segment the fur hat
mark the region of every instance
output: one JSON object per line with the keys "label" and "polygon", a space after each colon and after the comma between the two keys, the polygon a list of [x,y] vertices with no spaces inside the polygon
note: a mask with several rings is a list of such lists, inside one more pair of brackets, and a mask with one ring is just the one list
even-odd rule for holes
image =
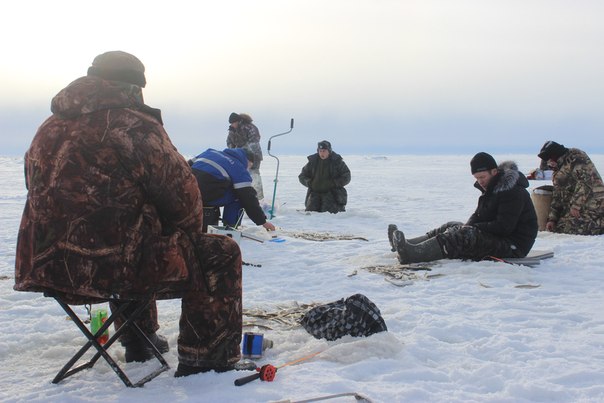
{"label": "fur hat", "polygon": [[486,171],[497,168],[497,164],[494,158],[489,154],[485,152],[479,152],[472,158],[470,163],[471,169],[471,173],[474,174],[478,172]]}
{"label": "fur hat", "polygon": [[332,152],[332,149],[331,144],[329,141],[325,140],[318,142],[317,150],[324,149],[330,151],[328,152]]}
{"label": "fur hat", "polygon": [[569,150],[561,144],[557,143],[553,141],[547,141],[543,146],[539,152],[538,157],[546,161],[552,159],[556,160],[563,155]]}
{"label": "fur hat", "polygon": [[241,119],[240,115],[234,112],[230,114],[228,121],[229,123],[233,123],[241,121]]}
{"label": "fur hat", "polygon": [[87,76],[96,76],[108,80],[125,82],[136,85],[140,87],[145,87],[146,83],[146,79],[144,74],[145,68],[142,62],[135,56],[122,51],[109,51],[95,57],[92,63],[92,66],[88,68]]}

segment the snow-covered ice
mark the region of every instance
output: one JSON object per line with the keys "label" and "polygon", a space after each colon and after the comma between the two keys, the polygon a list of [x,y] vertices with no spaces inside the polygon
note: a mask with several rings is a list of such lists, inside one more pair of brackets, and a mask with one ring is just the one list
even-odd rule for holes
{"label": "snow-covered ice", "polygon": [[[164,355],[172,368],[138,390],[126,388],[104,361],[55,386],[50,380],[85,340],[55,302],[36,293],[13,292],[16,237],[26,192],[23,181],[23,158],[0,157],[0,401],[171,401],[244,402],[293,401],[346,392],[356,392],[376,402],[430,401],[449,402],[487,401],[496,402],[604,402],[604,236],[572,236],[540,232],[534,249],[552,249],[556,256],[533,268],[492,262],[439,261],[428,271],[420,271],[402,287],[385,281],[385,276],[362,269],[369,266],[395,264],[397,259],[387,243],[386,227],[394,222],[410,237],[451,220],[465,221],[475,208],[479,193],[473,186],[468,155],[426,156],[343,156],[352,172],[347,212],[338,214],[303,212],[304,189],[297,178],[306,156],[281,156],[276,196],[276,217],[272,220],[284,242],[259,242],[245,238],[241,241],[244,262],[244,309],[271,311],[311,302],[326,303],[361,292],[378,305],[390,331],[363,338],[346,337],[332,342],[315,339],[302,328],[269,321],[269,328],[257,327],[259,319],[247,316],[245,331],[261,332],[275,344],[257,364],[280,365],[321,350],[320,354],[302,363],[281,368],[273,382],[256,381],[237,388],[232,382],[249,372],[210,373],[174,379],[180,300],[158,301],[161,331],[168,338],[171,351]],[[277,160],[267,156],[261,168],[267,204],[271,204]],[[314,241],[292,236],[303,231],[355,236],[363,239]],[[514,159],[525,173],[538,165],[535,155],[493,155],[499,161]],[[122,347],[116,347],[113,354],[133,375],[146,369],[145,364],[125,364]],[[604,174],[604,155],[591,155],[598,168]],[[246,218],[243,223],[249,232],[257,234],[257,228]],[[356,401],[351,396],[331,401]],[[76,311],[84,317],[86,311],[79,306]]]}

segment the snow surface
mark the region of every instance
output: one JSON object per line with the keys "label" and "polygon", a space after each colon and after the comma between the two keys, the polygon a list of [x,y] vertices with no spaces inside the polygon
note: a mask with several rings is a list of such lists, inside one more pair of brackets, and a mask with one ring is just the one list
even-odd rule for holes
{"label": "snow surface", "polygon": [[[295,401],[353,391],[375,402],[429,401],[450,402],[519,402],[530,401],[591,402],[604,401],[604,236],[588,237],[539,233],[535,249],[553,249],[556,256],[533,268],[490,262],[439,261],[430,271],[418,272],[418,277],[398,286],[386,281],[384,275],[362,269],[369,266],[396,264],[396,258],[386,239],[387,224],[395,223],[409,236],[416,236],[447,221],[468,219],[479,195],[469,171],[469,155],[449,156],[343,156],[353,173],[346,213],[303,213],[305,191],[296,178],[306,160],[304,156],[281,156],[276,195],[276,217],[272,220],[284,242],[258,242],[244,237],[241,243],[245,265],[243,308],[274,312],[283,307],[313,302],[326,303],[358,293],[368,296],[380,309],[390,331],[363,338],[348,337],[332,342],[317,340],[300,328],[269,320],[269,328],[250,326],[243,330],[261,332],[275,343],[257,363],[280,365],[321,350],[315,358],[280,369],[273,382],[256,381],[237,388],[232,381],[250,372],[211,373],[174,379],[180,300],[159,301],[160,333],[168,337],[171,351],[164,355],[172,368],[141,388],[127,389],[104,361],[56,386],[50,380],[85,340],[56,303],[37,293],[13,292],[16,236],[25,197],[22,158],[0,157],[0,360],[0,401],[174,401],[240,402]],[[267,155],[262,167],[265,195],[272,197],[277,161]],[[292,236],[305,231],[361,237],[367,239],[312,241]],[[514,159],[525,173],[539,164],[534,155],[495,155],[497,160]],[[147,364],[125,364],[121,346],[112,353],[134,378]],[[604,170],[604,155],[592,156],[597,166]],[[242,224],[257,235],[257,228],[246,218]],[[330,401],[353,402],[353,396]],[[260,323],[256,317],[246,317],[245,322]],[[78,306],[76,312],[85,317],[85,310]]]}

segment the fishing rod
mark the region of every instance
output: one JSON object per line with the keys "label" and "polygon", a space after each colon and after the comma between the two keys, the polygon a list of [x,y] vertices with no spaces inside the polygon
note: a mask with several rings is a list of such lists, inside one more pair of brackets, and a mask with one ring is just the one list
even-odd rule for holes
{"label": "fishing rod", "polygon": [[324,351],[319,351],[286,363],[278,367],[276,367],[270,364],[263,365],[262,367],[256,369],[258,373],[237,379],[233,382],[237,386],[241,386],[246,384],[256,379],[270,382],[274,380],[277,371],[282,368],[291,365],[310,359]]}
{"label": "fishing rod", "polygon": [[294,119],[291,117],[290,128],[288,131],[278,134],[271,136],[269,139],[267,148],[268,154],[277,160],[277,165],[275,177],[274,182],[274,187],[271,207],[270,210],[270,219],[274,218],[274,208],[276,193],[278,178],[279,165],[280,163],[279,158],[271,153],[271,141],[273,138],[285,135],[289,133],[293,130],[294,126]]}

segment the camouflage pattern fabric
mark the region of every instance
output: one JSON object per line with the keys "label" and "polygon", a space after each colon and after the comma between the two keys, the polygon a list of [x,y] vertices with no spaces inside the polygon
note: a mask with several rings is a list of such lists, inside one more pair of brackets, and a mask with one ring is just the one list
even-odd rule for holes
{"label": "camouflage pattern fabric", "polygon": [[472,226],[465,225],[460,222],[449,222],[427,233],[431,237],[436,236],[444,255],[450,259],[482,260],[487,257],[492,256],[503,258],[504,257],[521,257],[524,255],[518,248],[514,249],[511,243],[507,239],[490,234]]}
{"label": "camouflage pattern fabric", "polygon": [[251,169],[259,169],[261,161],[263,160],[263,156],[260,144],[260,139],[261,137],[258,128],[253,123],[249,122],[241,121],[237,128],[229,127],[226,143],[228,148],[244,148],[249,150],[253,153],[255,161]]}
{"label": "camouflage pattern fabric", "polygon": [[192,247],[189,235],[201,229],[201,196],[195,179],[188,165],[172,144],[162,126],[157,114],[141,103],[142,96],[138,87],[91,77],[84,77],[75,81],[57,95],[52,102],[53,115],[41,125],[25,157],[26,184],[28,195],[18,236],[16,263],[16,291],[42,291],[46,288],[83,296],[102,297],[115,294],[125,297],[163,290],[166,286],[157,287],[162,283],[177,291],[187,287],[190,267],[197,264],[192,257]]}
{"label": "camouflage pattern fabric", "polygon": [[199,234],[195,242],[197,252],[201,263],[203,276],[196,286],[201,286],[200,291],[189,291],[182,297],[182,310],[179,325],[178,350],[179,362],[190,366],[215,368],[235,363],[240,359],[242,330],[242,263],[240,250],[236,242],[225,236],[209,234]]}
{"label": "camouflage pattern fabric", "polygon": [[[122,82],[107,81],[97,77],[81,77],[57,94],[50,105],[53,115],[41,125],[25,156],[25,171],[28,194],[18,234],[15,268],[15,291],[38,291],[53,290],[66,294],[72,302],[115,296],[126,298],[183,298],[181,337],[183,345],[182,359],[188,363],[209,360],[227,362],[239,359],[238,345],[241,334],[241,258],[238,244],[226,237],[202,234],[202,201],[198,186],[189,166],[173,145],[162,125],[160,112],[144,104],[140,87]],[[156,308],[153,302],[141,323],[148,332],[158,329]]]}
{"label": "camouflage pattern fabric", "polygon": [[[240,345],[242,334],[242,306],[241,255],[237,243],[228,237],[211,234],[200,234],[195,236],[195,247],[202,269],[197,276],[191,276],[193,287],[182,295],[182,305],[179,326],[178,349],[179,362],[190,366],[207,367],[221,367],[237,362],[240,358]],[[148,308],[135,323],[147,334],[153,333],[159,329],[156,303],[152,300]],[[136,336],[130,330],[123,333],[120,341],[124,344],[134,340]],[[123,320],[119,319],[114,323],[117,329]]]}
{"label": "camouflage pattern fabric", "polygon": [[261,175],[259,169],[249,169],[249,172],[252,179],[252,186],[256,192],[256,197],[259,201],[260,200],[264,199],[263,187]]}
{"label": "camouflage pattern fabric", "polygon": [[240,114],[243,120],[239,122],[238,128],[229,127],[226,143],[228,148],[243,148],[252,152],[255,161],[249,170],[252,178],[252,186],[256,191],[258,200],[262,200],[264,198],[262,181],[259,170],[263,156],[260,141],[261,136],[258,129],[251,121],[251,116],[244,114]]}
{"label": "camouflage pattern fabric", "polygon": [[[595,235],[604,234],[604,185],[602,179],[595,166],[585,152],[572,147],[568,152],[558,159],[558,166],[553,175],[552,181],[554,186],[548,221],[556,221],[555,232],[571,234],[588,235]],[[577,209],[580,213],[579,217],[570,216],[570,209]]]}

